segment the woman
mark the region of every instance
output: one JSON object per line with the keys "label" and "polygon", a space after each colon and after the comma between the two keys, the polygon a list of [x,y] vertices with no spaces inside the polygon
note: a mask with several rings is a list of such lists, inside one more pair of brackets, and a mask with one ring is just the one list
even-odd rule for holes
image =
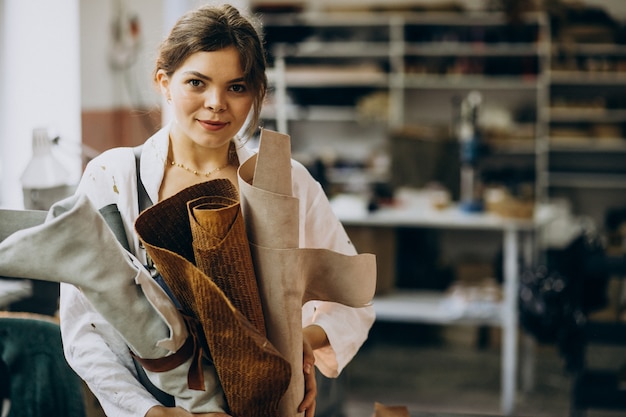
{"label": "woman", "polygon": [[[200,182],[224,178],[237,185],[237,166],[252,155],[241,143],[237,133],[245,131],[248,136],[255,131],[267,87],[264,49],[254,26],[233,7],[228,5],[219,7],[203,7],[188,13],[179,20],[161,46],[154,71],[154,81],[172,109],[173,120],[144,143],[141,156],[141,179],[151,200],[156,203]],[[62,284],[60,306],[61,326],[67,360],[95,394],[108,416],[183,416],[191,414],[180,408],[169,408],[160,404],[139,382],[126,344],[74,286]],[[308,417],[314,416],[316,390],[313,364],[327,377],[336,377],[356,353],[366,338],[374,317],[372,307],[354,309],[333,303],[312,302],[303,306],[303,371],[305,375],[306,394],[298,410]],[[115,203],[120,209],[132,251],[139,259],[146,260],[132,225],[139,214],[135,165],[120,148],[104,152],[87,166],[77,192],[85,194],[97,208]],[[348,255],[357,254],[341,225],[334,215],[322,190],[302,165],[293,162],[293,189],[300,202],[300,247],[328,248]],[[217,412],[206,415],[226,415]]]}

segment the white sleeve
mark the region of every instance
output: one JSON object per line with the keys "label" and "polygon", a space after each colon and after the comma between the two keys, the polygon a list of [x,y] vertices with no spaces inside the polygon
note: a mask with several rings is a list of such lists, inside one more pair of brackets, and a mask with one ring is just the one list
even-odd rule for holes
{"label": "white sleeve", "polygon": [[60,319],[64,351],[67,362],[85,382],[97,398],[108,417],[127,417],[132,416],[143,417],[149,409],[159,403],[137,380],[132,360],[127,346],[116,330],[95,311],[89,302],[76,287],[69,284],[61,284]]}
{"label": "white sleeve", "polygon": [[[143,417],[149,409],[159,403],[137,380],[135,368],[127,346],[119,334],[93,307],[83,294],[74,286],[62,283],[59,309],[62,338],[67,362],[86,383],[97,398],[108,417],[128,417],[132,416]],[[76,193],[86,194],[97,208],[116,202],[122,214],[128,233],[132,233],[132,208],[136,193],[134,170],[134,155],[127,149],[115,149],[106,152],[90,162],[86,168]]]}

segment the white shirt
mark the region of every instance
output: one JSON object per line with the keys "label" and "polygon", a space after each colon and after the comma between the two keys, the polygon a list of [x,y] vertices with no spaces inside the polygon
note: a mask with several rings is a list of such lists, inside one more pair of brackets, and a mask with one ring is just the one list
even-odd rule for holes
{"label": "white shirt", "polygon": [[[86,382],[101,404],[108,417],[144,416],[151,407],[159,404],[136,379],[136,372],[126,344],[116,331],[90,304],[77,288],[68,284],[62,284],[60,303],[61,328],[65,353],[68,363]],[[88,164],[76,192],[86,194],[97,209],[115,202],[120,210],[132,251],[140,260],[145,261],[145,253],[139,249],[138,237],[134,232],[134,222],[138,215],[136,171],[134,154],[130,148],[116,148],[104,152]],[[316,365],[326,377],[336,377],[353,357],[366,339],[374,320],[374,307],[352,308],[335,303],[313,301],[303,307],[303,327],[313,323],[322,327],[328,336],[330,347],[315,350]],[[299,199],[300,215],[300,247],[329,249],[348,255],[357,253],[341,224],[333,212],[321,187],[300,163],[292,161],[293,195]],[[165,169],[165,157],[168,153],[169,141],[169,126],[166,126],[145,142],[141,157],[141,179],[152,201],[158,201],[158,195]],[[237,149],[241,164],[253,154],[244,146]]]}

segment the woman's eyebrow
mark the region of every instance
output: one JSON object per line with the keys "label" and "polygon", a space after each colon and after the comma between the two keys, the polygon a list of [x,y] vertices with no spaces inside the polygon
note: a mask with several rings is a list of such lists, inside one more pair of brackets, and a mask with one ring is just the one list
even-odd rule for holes
{"label": "woman's eyebrow", "polygon": [[199,72],[195,71],[187,71],[183,74],[192,76],[206,80],[211,80],[211,78]]}
{"label": "woman's eyebrow", "polygon": [[[204,80],[211,81],[212,81],[212,78],[201,73],[196,71],[189,71],[185,72],[186,75],[190,75]],[[246,78],[242,77],[238,77],[227,82],[230,84],[231,83],[235,83],[244,82]]]}

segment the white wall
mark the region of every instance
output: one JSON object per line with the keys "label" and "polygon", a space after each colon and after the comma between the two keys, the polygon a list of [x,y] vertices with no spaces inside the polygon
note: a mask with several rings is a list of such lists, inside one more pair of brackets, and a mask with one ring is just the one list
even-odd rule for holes
{"label": "white wall", "polygon": [[71,151],[78,151],[76,145],[81,139],[80,106],[79,23],[78,0],[0,0],[1,19],[0,48],[0,165],[0,207],[22,208],[23,204],[20,177],[32,154],[31,150],[32,130],[38,127],[49,127],[54,129],[69,146],[70,152],[61,156],[62,161],[76,180],[80,172],[80,159],[77,153],[71,157]]}
{"label": "white wall", "polygon": [[[178,18],[187,11],[202,4],[219,4],[225,1],[177,0],[80,0],[81,66],[81,101],[83,110],[97,110],[119,108],[152,108],[161,104],[160,97],[152,83],[152,71],[158,45]],[[114,69],[110,64],[112,23],[120,7],[128,15],[136,15],[139,19],[141,31],[141,40],[136,63],[126,70]],[[249,4],[247,0],[229,2],[237,7],[245,8]]]}
{"label": "white wall", "polygon": [[[159,105],[159,99],[151,83],[151,74],[156,48],[163,35],[163,23],[162,0],[106,0],[80,0],[80,30],[81,40],[80,44],[81,64],[81,101],[83,110],[108,110],[118,108],[129,108],[152,107]],[[115,69],[111,64],[113,20],[121,6],[128,16],[135,14],[139,19],[140,27],[140,40],[136,64],[125,70]]]}

